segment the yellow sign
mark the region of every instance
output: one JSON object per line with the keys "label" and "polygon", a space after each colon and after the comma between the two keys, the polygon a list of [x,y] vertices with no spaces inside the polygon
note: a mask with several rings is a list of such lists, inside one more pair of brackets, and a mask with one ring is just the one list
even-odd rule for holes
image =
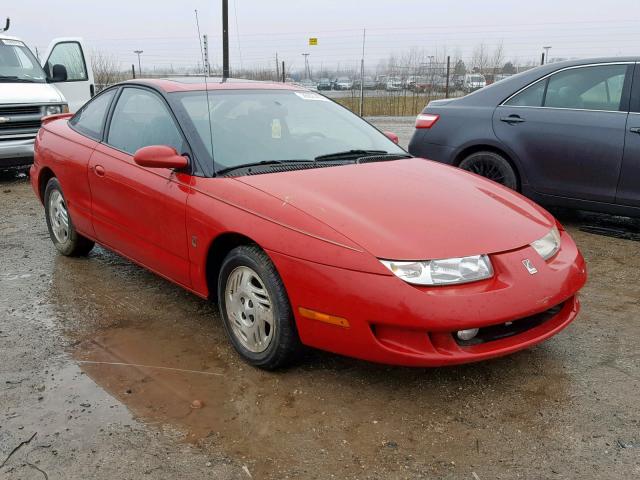
{"label": "yellow sign", "polygon": [[310,38],[309,39],[309,45],[313,46],[318,44],[318,39],[314,37]]}

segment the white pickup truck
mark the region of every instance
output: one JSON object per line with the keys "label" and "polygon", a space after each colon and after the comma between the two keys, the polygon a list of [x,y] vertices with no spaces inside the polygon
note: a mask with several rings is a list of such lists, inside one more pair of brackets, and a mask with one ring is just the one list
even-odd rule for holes
{"label": "white pickup truck", "polygon": [[0,34],[0,171],[26,169],[33,161],[33,144],[43,116],[77,110],[94,95],[94,78],[81,38],[62,38],[54,40],[50,45],[44,57],[46,61],[41,65],[28,47],[18,38]]}

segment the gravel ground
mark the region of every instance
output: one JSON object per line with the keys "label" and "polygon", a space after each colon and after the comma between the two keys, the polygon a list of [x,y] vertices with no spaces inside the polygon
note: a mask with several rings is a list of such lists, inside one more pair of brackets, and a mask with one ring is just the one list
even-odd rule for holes
{"label": "gravel ground", "polygon": [[[640,261],[638,254],[640,221],[579,213],[558,213],[588,259],[590,279],[581,296],[583,310],[572,326],[538,347],[501,359],[473,365],[436,369],[408,369],[375,365],[319,352],[308,352],[298,365],[280,373],[265,373],[240,363],[226,340],[215,307],[98,246],[85,260],[57,256],[47,234],[42,208],[24,179],[3,179],[0,188],[0,479],[214,478],[393,479],[561,479],[592,478],[625,479],[640,477],[640,356],[637,345],[640,334]],[[380,128],[397,132],[406,146],[413,120],[375,119]],[[595,229],[623,238],[586,233]]]}

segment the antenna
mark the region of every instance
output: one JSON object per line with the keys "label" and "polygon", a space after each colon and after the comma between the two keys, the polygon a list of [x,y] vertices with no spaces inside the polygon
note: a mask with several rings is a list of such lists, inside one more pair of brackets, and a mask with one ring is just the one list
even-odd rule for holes
{"label": "antenna", "polygon": [[[212,166],[214,175],[215,175],[215,163],[213,160],[213,135],[212,131],[211,110],[210,100],[209,95],[208,80],[208,73],[209,72],[205,71],[204,78],[206,96],[207,104],[207,111],[209,128],[210,138],[210,142],[212,162]],[[205,65],[204,56],[201,39],[199,23],[198,16],[198,12],[195,8],[195,14],[197,30],[199,44],[203,62],[203,66]]]}
{"label": "antenna", "polygon": [[5,32],[9,30],[10,24],[10,19],[8,16],[6,19],[6,23],[4,29],[0,30],[0,32]]}

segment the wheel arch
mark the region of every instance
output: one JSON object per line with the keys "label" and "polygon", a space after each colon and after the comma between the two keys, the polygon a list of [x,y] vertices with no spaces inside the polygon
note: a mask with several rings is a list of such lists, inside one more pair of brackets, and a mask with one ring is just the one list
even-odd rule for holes
{"label": "wheel arch", "polygon": [[212,240],[209,245],[206,257],[205,267],[208,295],[208,299],[217,303],[218,278],[221,266],[224,259],[230,251],[239,246],[248,245],[255,245],[259,246],[255,241],[246,235],[235,232],[223,232]]}
{"label": "wheel arch", "polygon": [[37,178],[38,186],[38,193],[40,201],[44,204],[44,196],[47,184],[51,178],[55,178],[56,176],[52,169],[48,167],[43,167],[40,171]]}
{"label": "wheel arch", "polygon": [[514,159],[514,156],[508,152],[504,148],[486,143],[480,143],[466,146],[456,153],[452,165],[458,167],[465,158],[477,152],[486,151],[492,152],[502,156],[511,166],[516,176],[518,187],[518,191],[522,191],[523,179],[522,171],[518,164]]}

